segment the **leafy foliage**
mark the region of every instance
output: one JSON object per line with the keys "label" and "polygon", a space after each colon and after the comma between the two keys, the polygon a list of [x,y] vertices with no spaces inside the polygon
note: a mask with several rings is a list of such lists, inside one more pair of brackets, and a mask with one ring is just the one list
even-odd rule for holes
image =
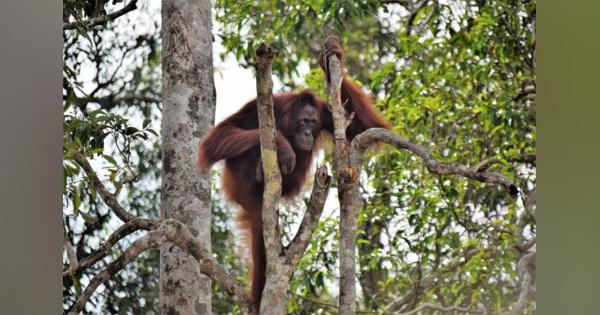
{"label": "leafy foliage", "polygon": [[[160,113],[160,78],[159,25],[151,22],[139,22],[140,17],[152,22],[153,9],[141,3],[138,10],[100,27],[89,29],[64,30],[63,35],[64,41],[63,104],[64,114],[63,135],[64,211],[67,234],[74,246],[79,260],[88,256],[118,226],[119,221],[102,202],[89,178],[73,158],[76,152],[83,153],[91,162],[101,181],[119,197],[120,203],[135,214],[145,217],[158,217],[160,170],[160,158],[158,133]],[[149,250],[107,282],[104,289],[96,293],[86,307],[85,313],[136,314],[158,313],[158,250]],[[66,311],[90,279],[121,253],[141,233],[134,233],[117,244],[107,256],[90,268],[73,276],[63,278],[63,304]],[[81,20],[102,15],[114,11],[120,1],[64,1],[64,21]],[[131,32],[118,33],[127,26]]]}
{"label": "leafy foliage", "polygon": [[[280,52],[274,64],[274,73],[289,87],[308,86],[326,97],[322,72],[315,66],[321,43],[329,28],[343,39],[347,72],[363,83],[375,96],[377,105],[393,123],[395,131],[428,148],[442,161],[474,165],[493,156],[499,159],[492,169],[508,175],[520,186],[522,199],[513,200],[503,189],[454,177],[430,175],[420,160],[408,153],[389,148],[366,162],[362,179],[363,207],[359,218],[360,230],[358,235],[360,278],[363,300],[358,305],[365,311],[382,311],[394,300],[413,290],[418,294],[402,305],[399,310],[410,310],[424,302],[492,311],[508,311],[519,293],[517,263],[522,254],[515,245],[535,237],[535,221],[524,208],[525,201],[535,186],[535,164],[522,163],[518,157],[535,153],[535,1],[432,1],[428,2],[396,1],[385,2],[373,1],[246,2],[235,6],[228,1],[217,1],[217,18],[224,26],[218,33],[229,53],[234,54],[243,66],[252,66],[254,42],[271,42]],[[330,289],[336,282],[335,255],[331,261],[333,231],[337,219],[335,215],[322,222],[293,282],[289,311],[295,313],[335,313],[335,299]],[[299,66],[306,62],[316,69],[305,73],[304,83],[299,82]]]}
{"label": "leafy foliage", "polygon": [[[219,0],[215,2],[216,36],[225,49],[221,57],[234,55],[242,67],[253,67],[255,44],[264,41],[280,51],[273,65],[274,73],[287,89],[307,87],[326,97],[323,74],[316,62],[324,38],[330,31],[342,37],[347,72],[373,94],[376,105],[394,125],[394,131],[430,149],[439,160],[474,165],[492,157],[497,159],[489,168],[509,176],[520,188],[520,197],[514,200],[501,188],[450,176],[430,175],[422,161],[408,153],[387,147],[366,161],[361,176],[363,207],[359,213],[358,254],[360,312],[381,313],[398,301],[395,311],[409,311],[425,303],[501,312],[512,308],[520,293],[518,263],[523,254],[523,245],[536,240],[535,209],[529,206],[536,187],[535,160],[522,158],[535,154],[536,139],[535,58],[535,0],[460,1],[344,1],[322,0],[298,1],[243,1]],[[64,207],[66,231],[79,259],[88,256],[115,227],[117,220],[105,206],[82,169],[73,160],[73,152],[82,152],[91,160],[100,177],[127,208],[144,217],[158,217],[160,170],[159,134],[160,108],[160,40],[157,8],[142,1],[139,9],[101,27],[64,31]],[[290,286],[289,314],[337,314],[338,244],[338,209],[327,207]],[[86,312],[142,314],[158,313],[158,251],[148,251],[111,280],[86,306]],[[214,185],[212,244],[217,260],[241,281],[246,281],[246,267],[234,240],[232,214]],[[121,252],[138,234],[126,238],[104,259],[86,271],[63,279],[64,306],[67,310],[91,277]],[[123,1],[64,1],[64,23],[110,13]],[[286,241],[294,235],[305,200],[288,206],[282,219]],[[213,307],[215,313],[240,313],[232,301],[214,284]],[[531,296],[524,314],[536,309]]]}

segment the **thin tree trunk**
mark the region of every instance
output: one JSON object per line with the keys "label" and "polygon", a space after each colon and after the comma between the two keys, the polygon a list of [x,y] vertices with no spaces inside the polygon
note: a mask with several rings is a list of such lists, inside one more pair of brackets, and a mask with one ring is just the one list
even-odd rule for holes
{"label": "thin tree trunk", "polygon": [[339,315],[346,315],[355,314],[356,308],[356,253],[355,238],[357,227],[357,215],[360,204],[360,197],[357,179],[358,173],[350,167],[349,144],[346,138],[346,130],[352,119],[347,116],[341,102],[341,86],[343,78],[340,61],[332,55],[329,59],[331,105],[334,127],[334,150],[333,154],[335,177],[338,184],[338,195],[340,203],[340,246],[339,250],[340,268],[340,276]]}
{"label": "thin tree trunk", "polygon": [[[162,157],[161,217],[178,219],[185,224],[210,252],[211,194],[211,180],[209,171],[202,172],[196,167],[197,144],[205,133],[214,125],[215,95],[212,60],[211,15],[211,4],[209,0],[192,1],[188,0],[162,0],[162,84],[163,106],[162,135],[163,142]],[[200,272],[198,264],[194,258],[171,243],[161,245],[160,262],[160,309],[162,314],[211,314],[211,280]]]}

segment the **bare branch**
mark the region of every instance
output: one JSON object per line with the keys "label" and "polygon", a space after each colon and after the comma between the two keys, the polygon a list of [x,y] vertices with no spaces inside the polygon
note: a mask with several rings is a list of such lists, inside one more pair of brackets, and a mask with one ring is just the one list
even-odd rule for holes
{"label": "bare branch", "polygon": [[102,284],[125,267],[130,262],[145,250],[157,247],[165,241],[161,232],[154,231],[135,241],[130,247],[126,249],[122,255],[108,265],[104,270],[94,277],[72,307],[68,314],[73,315],[79,314],[82,311],[85,304],[90,298],[100,284]]}
{"label": "bare branch", "polygon": [[73,30],[79,28],[77,27],[89,28],[94,26],[103,24],[109,21],[114,20],[121,16],[126,14],[131,11],[137,9],[137,0],[131,0],[128,4],[121,9],[117,11],[110,13],[106,15],[96,17],[81,21],[77,21],[69,23],[63,24],[63,30]]}
{"label": "bare branch", "polygon": [[81,261],[75,269],[71,271],[71,267],[69,270],[63,272],[63,278],[71,274],[70,272],[75,273],[84,270],[88,268],[106,256],[118,241],[138,230],[152,230],[159,226],[159,221],[138,218],[127,222],[121,226],[109,236],[107,240],[96,250],[91,254]]}
{"label": "bare branch", "polygon": [[63,278],[65,275],[74,275],[79,265],[76,254],[75,250],[69,238],[65,227],[63,223],[63,232],[65,248],[69,262],[69,265],[67,270],[63,273]]}
{"label": "bare branch", "polygon": [[100,180],[88,161],[81,153],[77,152],[74,156],[75,161],[83,168],[87,175],[90,179],[96,190],[100,195],[103,199],[107,206],[112,209],[119,219],[120,219],[124,222],[127,222],[138,218],[131,214],[124,209],[120,204],[117,199],[115,195],[109,192],[108,190]]}
{"label": "bare branch", "polygon": [[309,244],[323,210],[331,182],[331,176],[327,174],[327,170],[325,166],[321,166],[316,170],[312,193],[304,216],[297,233],[288,246],[286,253],[288,262],[291,266],[296,266],[303,254]]}
{"label": "bare branch", "polygon": [[427,168],[431,173],[439,175],[459,175],[474,180],[487,183],[500,184],[514,197],[518,194],[518,188],[512,181],[502,174],[495,172],[479,172],[476,167],[468,167],[464,165],[456,163],[443,163],[436,160],[428,150],[421,146],[411,142],[406,139],[383,128],[371,128],[357,136],[353,141],[353,164],[361,163],[365,151],[370,144],[379,141],[393,145],[400,149],[404,149],[412,152],[423,159]]}
{"label": "bare branch", "polygon": [[244,286],[228,274],[218,263],[212,255],[190,231],[181,222],[172,219],[168,219],[163,221],[158,229],[151,231],[146,235],[135,241],[124,251],[122,255],[112,262],[101,272],[92,279],[89,284],[70,310],[69,315],[75,315],[82,311],[83,307],[98,287],[120,271],[129,263],[144,251],[151,248],[156,248],[167,242],[171,242],[186,251],[196,259],[199,263],[200,271],[208,276],[222,287],[225,291],[229,293],[245,312],[248,312],[250,306],[248,297],[245,292]]}

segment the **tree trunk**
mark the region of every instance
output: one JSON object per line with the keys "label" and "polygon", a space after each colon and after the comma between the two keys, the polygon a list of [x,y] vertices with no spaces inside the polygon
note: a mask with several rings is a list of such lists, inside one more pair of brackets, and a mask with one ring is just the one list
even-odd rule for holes
{"label": "tree trunk", "polygon": [[[162,87],[163,103],[162,137],[163,141],[162,154],[161,218],[175,218],[185,224],[210,252],[211,212],[211,181],[209,172],[199,171],[196,165],[198,143],[205,133],[214,125],[215,99],[212,59],[211,14],[211,4],[209,0],[192,1],[188,0],[162,0]],[[171,243],[161,246],[160,261],[160,308],[162,314],[211,314],[211,280],[200,273],[198,264],[194,258]]]}

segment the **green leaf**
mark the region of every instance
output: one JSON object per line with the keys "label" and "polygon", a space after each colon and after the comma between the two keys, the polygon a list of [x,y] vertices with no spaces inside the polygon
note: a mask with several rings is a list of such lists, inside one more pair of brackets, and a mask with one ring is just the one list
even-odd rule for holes
{"label": "green leaf", "polygon": [[134,127],[127,127],[126,131],[125,132],[126,135],[131,135],[136,133],[140,130]]}
{"label": "green leaf", "polygon": [[71,88],[70,87],[67,91],[66,99],[65,100],[65,104],[63,108],[63,112],[66,112],[75,101],[75,94],[73,89]]}
{"label": "green leaf", "polygon": [[502,125],[496,126],[496,127],[492,129],[491,134],[492,135],[493,135],[500,130],[506,126],[504,124],[500,124]]}
{"label": "green leaf", "polygon": [[144,130],[146,131],[153,134],[154,135],[158,137],[158,135],[156,131],[152,129],[148,129]]}
{"label": "green leaf", "polygon": [[75,189],[73,192],[73,209],[75,216],[77,216],[79,212],[79,208],[81,203],[81,198],[79,190]]}
{"label": "green leaf", "polygon": [[83,211],[79,211],[79,213],[86,222],[90,223],[94,223],[98,221],[98,218],[94,217]]}
{"label": "green leaf", "polygon": [[111,156],[109,155],[103,155],[104,159],[106,160],[113,165],[118,167],[116,160]]}
{"label": "green leaf", "polygon": [[71,276],[75,290],[75,294],[77,298],[78,297],[81,295],[82,291],[81,283],[77,277],[73,275],[74,276]]}

